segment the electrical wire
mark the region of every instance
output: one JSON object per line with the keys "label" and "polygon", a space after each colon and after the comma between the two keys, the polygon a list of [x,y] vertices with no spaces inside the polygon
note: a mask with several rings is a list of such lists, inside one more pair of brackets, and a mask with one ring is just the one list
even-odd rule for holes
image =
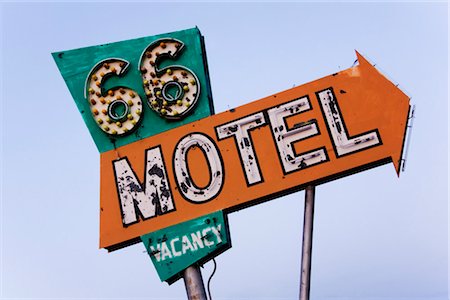
{"label": "electrical wire", "polygon": [[212,300],[210,289],[210,286],[211,280],[215,273],[216,272],[217,266],[215,259],[213,258],[212,260],[214,264],[214,268],[213,271],[210,276],[207,283],[208,299],[211,300]]}
{"label": "electrical wire", "polygon": [[411,109],[410,117],[409,115],[408,117],[407,132],[404,134],[407,134],[407,138],[405,147],[404,152],[404,157],[401,158],[403,163],[402,166],[402,172],[405,172],[406,167],[406,163],[408,156],[408,152],[412,134],[413,124],[415,117],[415,105],[413,105]]}

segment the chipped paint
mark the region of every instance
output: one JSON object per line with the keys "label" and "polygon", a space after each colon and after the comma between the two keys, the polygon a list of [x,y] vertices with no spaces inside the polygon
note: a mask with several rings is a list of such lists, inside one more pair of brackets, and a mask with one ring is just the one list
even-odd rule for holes
{"label": "chipped paint", "polygon": [[[175,149],[173,159],[175,176],[178,185],[184,198],[195,203],[204,202],[211,200],[217,196],[221,189],[223,184],[224,178],[222,161],[217,147],[212,140],[212,139],[205,135],[200,133],[193,133],[186,136],[180,140]],[[187,159],[187,152],[194,147],[199,147],[205,156],[208,164],[210,180],[208,186],[201,188],[195,185],[190,175]]]}
{"label": "chipped paint", "polygon": [[[129,62],[122,59],[114,58],[108,58],[97,63],[86,78],[85,96],[90,106],[91,113],[97,124],[102,131],[109,135],[118,136],[128,134],[135,130],[140,122],[143,109],[141,99],[136,91],[125,87],[117,87],[106,91],[103,86],[107,78],[113,76],[117,76],[122,77],[128,70]],[[116,112],[117,108],[122,106],[122,112]]]}
{"label": "chipped paint", "polygon": [[[148,101],[149,107],[160,114],[163,118],[172,119],[179,119],[183,117],[194,108],[200,95],[200,82],[195,73],[186,67],[178,65],[169,66],[162,69],[158,68],[159,62],[164,59],[169,58],[173,60],[177,58],[185,47],[185,45],[182,41],[175,39],[163,38],[152,43],[143,51],[139,65],[144,84],[144,88]],[[171,88],[174,92],[170,93]]]}
{"label": "chipped paint", "polygon": [[303,97],[278,106],[267,111],[270,121],[272,131],[280,157],[281,162],[285,173],[287,173],[302,169],[327,161],[327,157],[326,150],[322,148],[317,150],[309,151],[299,155],[296,155],[293,143],[302,140],[312,137],[319,134],[318,127],[316,121],[313,121],[296,124],[293,129],[288,129],[286,124],[285,119],[291,116],[305,112],[311,109],[311,106],[308,97]]}
{"label": "chipped paint", "polygon": [[[320,101],[321,107],[327,122],[327,126],[330,134],[334,142],[334,147],[337,155],[341,156],[349,154],[382,144],[378,131],[376,129],[369,132],[359,134],[353,137],[349,137],[348,131],[339,108],[338,102],[334,94],[333,89],[330,88],[317,93],[317,96]],[[346,92],[341,90],[341,94],[345,94]]]}
{"label": "chipped paint", "polygon": [[146,151],[146,169],[144,187],[140,182],[126,158],[119,159],[113,162],[116,180],[116,186],[119,197],[122,214],[122,222],[124,226],[128,226],[139,221],[140,215],[144,220],[173,211],[175,209],[172,195],[168,181],[161,153],[159,146]]}
{"label": "chipped paint", "polygon": [[[310,184],[318,184],[391,162],[399,168],[409,106],[409,98],[358,54],[359,65],[330,76],[293,88],[248,104],[177,128],[134,144],[124,146],[102,154],[101,203],[101,246],[110,249],[116,249],[128,244],[143,234],[193,219],[217,210],[234,211],[299,190]],[[163,215],[145,219],[140,216],[135,224],[124,227],[120,217],[119,194],[111,188],[115,180],[111,161],[116,161],[118,154],[125,158],[134,172],[140,175],[151,169],[145,162],[146,151],[160,146],[162,159],[175,209]],[[258,169],[250,164],[240,163],[241,156],[249,154],[256,158]],[[206,186],[198,187],[194,183],[195,178],[211,179]],[[379,144],[368,146],[376,139],[364,141],[374,133],[379,134]],[[186,155],[195,146],[203,152],[192,155]],[[356,81],[351,75],[356,67],[360,74]],[[350,149],[348,154],[341,155],[337,148]],[[189,167],[196,168],[192,179],[189,173]],[[202,173],[208,176],[196,177]],[[345,146],[349,141],[354,145]],[[333,93],[342,90],[346,93]],[[335,139],[340,133],[340,140]]]}
{"label": "chipped paint", "polygon": [[250,131],[266,124],[264,116],[262,112],[256,114],[222,125],[216,128],[218,139],[221,140],[229,137],[233,137],[239,150],[240,160],[245,173],[247,184],[250,185],[255,184],[262,181],[262,177],[252,142],[251,143]]}

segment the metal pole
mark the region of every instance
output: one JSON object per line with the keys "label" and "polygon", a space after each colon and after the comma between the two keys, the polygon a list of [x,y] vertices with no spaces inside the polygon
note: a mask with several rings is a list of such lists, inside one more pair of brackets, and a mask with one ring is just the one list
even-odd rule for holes
{"label": "metal pole", "polygon": [[184,270],[183,277],[186,289],[188,300],[206,300],[206,294],[201,273],[200,269],[197,265],[193,265]]}
{"label": "metal pole", "polygon": [[302,253],[301,266],[300,287],[300,291],[299,300],[309,300],[310,292],[311,259],[312,247],[313,226],[314,210],[315,186],[311,185],[306,188],[305,193],[305,198],[304,221],[303,232]]}

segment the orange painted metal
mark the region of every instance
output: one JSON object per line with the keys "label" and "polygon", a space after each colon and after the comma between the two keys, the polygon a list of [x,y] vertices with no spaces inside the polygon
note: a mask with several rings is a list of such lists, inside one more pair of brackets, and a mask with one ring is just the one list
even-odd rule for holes
{"label": "orange painted metal", "polygon": [[[101,178],[100,247],[114,250],[138,241],[139,236],[220,210],[229,212],[260,203],[304,188],[310,184],[319,184],[387,163],[392,162],[399,174],[409,108],[409,98],[357,52],[359,65],[320,79],[279,93],[245,105],[168,131],[101,154]],[[271,131],[269,118],[265,117],[267,123],[251,131],[251,137],[255,154],[258,159],[262,182],[248,186],[234,137],[218,140],[215,127],[261,111],[265,112],[270,108],[299,98],[308,94],[312,109],[285,119],[288,127],[313,119],[317,120],[317,125],[321,134],[293,143],[297,154],[323,147],[327,150],[328,161],[305,169],[285,174],[279,158],[276,144]],[[127,226],[123,226],[118,193],[116,188],[113,163],[116,159],[126,157],[140,182],[144,182],[145,162],[145,150],[160,145],[164,160],[176,210]],[[182,138],[192,132],[200,132],[210,137],[217,146],[223,161],[224,181],[220,193],[212,200],[202,203],[195,203],[185,200],[178,189],[173,169],[173,156],[176,145]],[[350,136],[377,129],[382,141],[380,145],[343,156],[336,155],[323,113],[316,93],[330,87],[334,90],[345,124]],[[201,185],[207,184],[208,165],[204,156],[193,151],[188,157],[188,165],[196,167],[190,176]]]}

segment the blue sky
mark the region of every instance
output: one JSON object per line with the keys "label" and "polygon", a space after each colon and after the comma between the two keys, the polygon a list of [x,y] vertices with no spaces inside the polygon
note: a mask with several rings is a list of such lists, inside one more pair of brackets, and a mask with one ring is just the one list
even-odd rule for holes
{"label": "blue sky", "polygon": [[[448,4],[444,2],[291,3],[161,3],[49,3],[1,3],[2,122],[1,273],[1,298],[66,299],[185,299],[184,284],[180,281],[171,286],[160,282],[142,243],[111,253],[98,249],[99,154],[51,57],[52,52],[164,33],[198,26],[205,37],[215,109],[220,112],[350,67],[356,58],[354,50],[359,50],[411,97],[417,113],[410,146],[406,172],[398,179],[392,165],[387,165],[316,187],[311,299],[447,299],[448,281]],[[218,269],[211,283],[213,297],[217,299],[294,299],[298,297],[304,192],[299,192],[229,215],[233,247],[217,258]],[[205,281],[213,267],[208,263],[203,270]]]}

